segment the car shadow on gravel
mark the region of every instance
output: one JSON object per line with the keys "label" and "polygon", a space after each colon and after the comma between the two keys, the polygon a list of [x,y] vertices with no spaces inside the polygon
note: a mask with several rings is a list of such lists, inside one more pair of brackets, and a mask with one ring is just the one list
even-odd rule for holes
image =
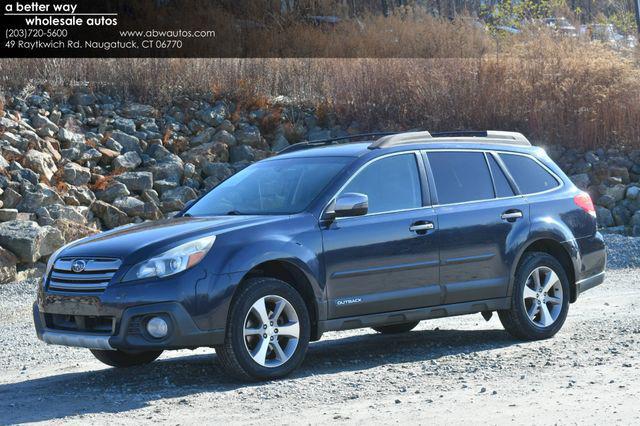
{"label": "car shadow on gravel", "polygon": [[[231,391],[246,387],[268,386],[273,383],[238,383],[228,378],[216,360],[215,354],[178,357],[158,361],[148,366],[123,369],[111,369],[54,375],[0,386],[0,424],[8,424],[54,420],[77,415],[100,413],[121,413],[147,406],[151,402],[169,398],[179,398],[198,393],[211,393]],[[500,330],[436,330],[415,331],[397,335],[384,335],[373,333],[327,339],[311,344],[305,362],[290,378],[295,379],[310,376],[318,376],[353,370],[365,370],[381,366],[402,363],[436,360],[444,356],[486,351],[519,343]]]}

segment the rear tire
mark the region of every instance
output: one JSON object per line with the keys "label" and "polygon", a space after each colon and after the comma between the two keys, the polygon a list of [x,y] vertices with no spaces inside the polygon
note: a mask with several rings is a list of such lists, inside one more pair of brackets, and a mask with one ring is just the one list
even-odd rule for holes
{"label": "rear tire", "polygon": [[236,378],[245,381],[269,380],[283,377],[289,374],[302,363],[310,340],[310,319],[306,305],[300,294],[289,284],[273,278],[254,278],[246,281],[234,299],[229,314],[224,344],[214,347],[219,359],[226,372]]}
{"label": "rear tire", "polygon": [[110,351],[112,350],[96,350],[92,349],[91,352],[98,360],[107,365],[118,368],[122,368],[148,364],[156,360],[161,355],[163,351],[128,352],[120,350]]}
{"label": "rear tire", "polygon": [[518,339],[527,340],[547,339],[555,335],[562,327],[568,314],[570,294],[569,282],[566,272],[556,258],[544,252],[529,252],[524,255],[516,271],[511,305],[511,309],[498,311],[500,320],[507,332]]}
{"label": "rear tire", "polygon": [[415,322],[410,322],[398,324],[388,325],[384,326],[372,327],[372,329],[382,334],[396,334],[408,332],[414,329],[419,323],[419,321],[413,321]]}

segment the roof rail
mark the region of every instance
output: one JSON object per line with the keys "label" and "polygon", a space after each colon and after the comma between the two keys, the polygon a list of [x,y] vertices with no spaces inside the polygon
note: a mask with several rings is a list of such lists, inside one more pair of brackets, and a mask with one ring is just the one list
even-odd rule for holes
{"label": "roof rail", "polygon": [[277,155],[318,147],[342,143],[356,142],[351,139],[369,138],[374,137],[379,138],[385,136],[397,134],[399,132],[374,132],[372,133],[366,133],[349,135],[314,141],[304,141],[289,146],[279,151]]}
{"label": "roof rail", "polygon": [[451,139],[456,142],[467,143],[474,143],[478,142],[475,138],[485,138],[488,142],[502,144],[525,146],[531,146],[531,144],[525,136],[517,132],[493,131],[450,131],[448,132],[436,132],[432,133],[426,132],[415,132],[390,135],[381,138],[369,146],[369,149],[387,148],[395,146],[419,143],[437,142],[437,139]]}

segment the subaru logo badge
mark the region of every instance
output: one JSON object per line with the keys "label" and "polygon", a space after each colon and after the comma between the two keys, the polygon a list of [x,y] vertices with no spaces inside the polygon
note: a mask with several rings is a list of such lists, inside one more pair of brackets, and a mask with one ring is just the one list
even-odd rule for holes
{"label": "subaru logo badge", "polygon": [[72,271],[76,273],[79,273],[84,271],[86,266],[86,262],[83,260],[78,259],[74,260],[71,266]]}

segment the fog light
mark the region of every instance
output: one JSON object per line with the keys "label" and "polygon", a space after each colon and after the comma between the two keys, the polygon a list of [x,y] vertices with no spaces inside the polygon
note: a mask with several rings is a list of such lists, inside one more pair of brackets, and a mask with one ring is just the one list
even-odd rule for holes
{"label": "fog light", "polygon": [[161,338],[165,337],[168,333],[168,326],[167,322],[163,319],[159,317],[154,317],[148,321],[146,327],[147,331],[152,337],[157,338]]}

